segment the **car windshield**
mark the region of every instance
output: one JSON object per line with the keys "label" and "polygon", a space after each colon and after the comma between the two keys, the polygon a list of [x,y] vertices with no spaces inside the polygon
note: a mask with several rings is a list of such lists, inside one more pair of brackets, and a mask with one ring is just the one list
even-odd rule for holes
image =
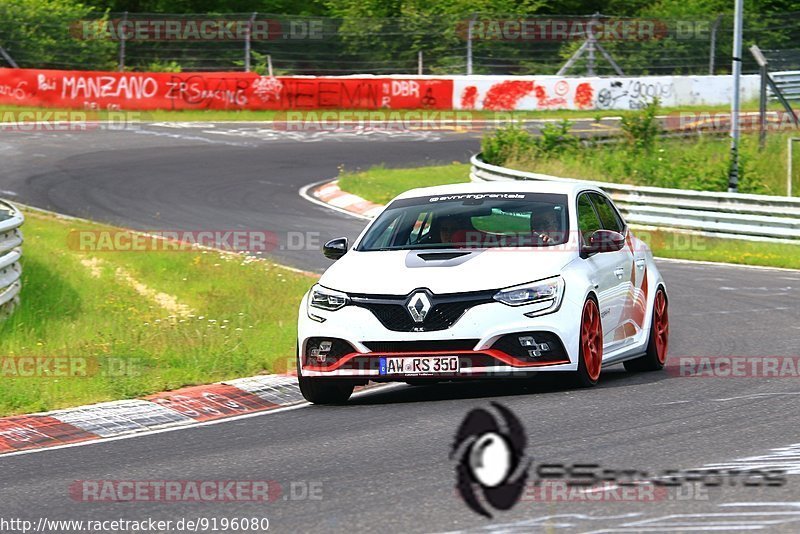
{"label": "car windshield", "polygon": [[541,247],[562,244],[568,239],[567,195],[557,194],[529,193],[468,193],[403,199],[392,202],[371,226],[357,247],[358,251],[441,249],[447,248]]}

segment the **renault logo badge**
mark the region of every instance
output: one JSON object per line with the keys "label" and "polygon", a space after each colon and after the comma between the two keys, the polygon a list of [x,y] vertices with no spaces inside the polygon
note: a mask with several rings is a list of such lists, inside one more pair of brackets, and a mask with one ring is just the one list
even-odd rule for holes
{"label": "renault logo badge", "polygon": [[416,323],[422,323],[425,319],[431,307],[430,301],[426,293],[422,292],[417,292],[410,298],[406,306],[412,319]]}

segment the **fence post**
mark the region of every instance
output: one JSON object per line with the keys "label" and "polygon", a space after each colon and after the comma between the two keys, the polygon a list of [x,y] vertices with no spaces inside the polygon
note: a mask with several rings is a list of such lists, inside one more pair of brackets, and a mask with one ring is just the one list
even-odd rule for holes
{"label": "fence post", "polygon": [[792,170],[793,164],[793,142],[800,141],[800,138],[790,137],[787,142],[788,144],[788,150],[787,173],[787,196],[792,198],[792,182],[793,174]]}
{"label": "fence post", "polygon": [[[119,50],[118,65],[118,69],[120,72],[124,71],[125,66],[126,52],[126,40],[124,31],[119,31],[120,41]],[[127,10],[123,14],[122,21],[119,27],[123,29],[126,24],[128,15]]]}
{"label": "fence post", "polygon": [[709,75],[713,75],[715,68],[715,56],[716,50],[717,32],[720,24],[724,15],[720,14],[715,20],[712,26],[710,40],[709,70]]}
{"label": "fence post", "polygon": [[12,68],[19,68],[17,64],[13,59],[1,45],[0,48],[0,54]]}
{"label": "fence post", "polygon": [[466,72],[467,75],[472,75],[473,71],[473,55],[472,51],[473,31],[473,25],[476,18],[476,14],[472,14],[468,23],[467,42]]}
{"label": "fence post", "polygon": [[251,68],[251,32],[253,24],[257,15],[257,12],[253,12],[247,24],[245,33],[245,37],[244,58],[245,72],[250,72]]}
{"label": "fence post", "polygon": [[[587,52],[587,76],[595,76],[595,36],[592,30],[589,30],[586,52]],[[599,13],[595,13],[592,17],[591,22],[597,22]]]}
{"label": "fence post", "polygon": [[759,133],[759,150],[764,150],[766,138],[767,102],[767,79],[768,75],[766,62],[759,67],[760,77],[759,117],[760,128]]}
{"label": "fence post", "polygon": [[764,149],[766,138],[766,126],[767,104],[767,88],[769,76],[768,71],[768,62],[758,46],[754,44],[749,49],[754,58],[759,66],[760,80],[759,111],[759,151]]}
{"label": "fence post", "polygon": [[423,53],[420,49],[420,51],[418,51],[418,75],[423,75]]}
{"label": "fence post", "polygon": [[740,129],[739,119],[740,109],[740,97],[742,56],[743,12],[743,0],[735,0],[734,34],[732,54],[732,67],[733,89],[731,108],[731,126],[730,130],[731,144],[728,192],[737,192],[739,177],[739,153]]}

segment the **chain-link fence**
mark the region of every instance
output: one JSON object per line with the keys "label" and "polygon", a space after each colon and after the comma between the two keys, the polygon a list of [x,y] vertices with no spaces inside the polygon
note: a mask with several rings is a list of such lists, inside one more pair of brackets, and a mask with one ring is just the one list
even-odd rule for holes
{"label": "chain-link fence", "polygon": [[[174,15],[143,13],[111,13],[102,17],[59,20],[54,17],[36,21],[0,20],[0,65],[25,67],[91,70],[174,71],[254,71],[279,75],[411,74],[500,74],[504,75],[553,74],[725,74],[729,72],[733,20],[730,14],[692,19],[619,18],[605,15],[524,18],[481,14],[462,17],[371,19],[344,19],[296,17],[259,13]],[[745,17],[745,44],[757,43],[781,69],[798,68],[800,61],[800,12]],[[757,66],[750,56],[744,58],[744,72],[757,72]]]}

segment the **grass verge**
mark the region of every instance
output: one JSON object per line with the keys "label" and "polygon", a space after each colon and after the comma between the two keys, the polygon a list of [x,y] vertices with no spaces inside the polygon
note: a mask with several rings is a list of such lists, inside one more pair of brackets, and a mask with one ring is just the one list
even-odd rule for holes
{"label": "grass verge", "polygon": [[353,173],[343,172],[339,177],[339,188],[376,203],[385,204],[399,194],[410,189],[439,185],[465,182],[469,181],[469,164],[454,163],[450,165],[429,166],[419,168],[397,169],[388,169],[382,166],[375,166],[364,172]]}
{"label": "grass verge", "polygon": [[[28,210],[24,230],[23,283],[20,306],[0,327],[0,381],[0,415],[36,412],[95,402],[131,398],[165,390],[262,373],[283,372],[293,360],[298,302],[315,279],[259,259],[212,251],[84,252],[68,245],[69,232],[118,230],[98,224],[64,219]],[[86,370],[86,377],[38,370],[34,376],[19,376],[23,357],[61,357]]]}
{"label": "grass verge", "polygon": [[[669,258],[744,264],[749,265],[800,269],[800,245],[763,243],[744,240],[721,239],[675,232],[638,230],[635,234],[648,243],[656,256]],[[408,189],[469,181],[469,164],[453,164],[442,166],[436,166],[407,169],[387,169],[379,166],[360,173],[343,173],[339,178],[340,188],[374,202],[384,204],[397,195]]]}
{"label": "grass verge", "polygon": [[[510,159],[503,166],[530,172],[598,181],[683,189],[727,191],[730,160],[730,140],[724,137],[702,135],[691,139],[660,139],[652,151],[632,152],[625,144],[596,146],[570,151],[551,157],[538,157],[524,153]],[[764,149],[759,148],[758,135],[749,133],[741,135],[739,192],[772,195],[785,195],[787,191],[787,138],[798,136],[794,133],[769,133]],[[794,172],[793,188],[796,192],[800,186],[799,172]]]}

